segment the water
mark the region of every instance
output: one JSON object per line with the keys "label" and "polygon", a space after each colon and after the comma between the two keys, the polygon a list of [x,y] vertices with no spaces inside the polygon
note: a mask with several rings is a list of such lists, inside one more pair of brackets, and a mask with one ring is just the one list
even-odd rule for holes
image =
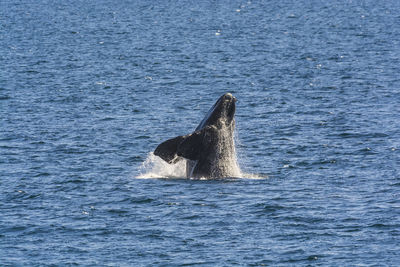
{"label": "water", "polygon": [[[314,265],[335,266],[363,265],[399,266],[400,206],[400,124],[398,116],[400,112],[400,2],[396,1],[180,1],[71,1],[65,2],[41,1],[1,1],[0,9],[0,265],[26,265],[180,266],[187,265],[212,266]],[[229,91],[238,98],[236,115],[238,160],[244,176],[240,179],[212,180],[181,180],[174,167],[163,165],[150,155],[157,145],[166,139],[191,132],[218,97]]]}

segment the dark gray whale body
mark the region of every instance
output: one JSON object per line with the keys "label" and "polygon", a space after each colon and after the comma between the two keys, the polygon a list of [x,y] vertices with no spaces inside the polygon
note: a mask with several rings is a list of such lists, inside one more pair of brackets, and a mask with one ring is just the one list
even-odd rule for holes
{"label": "dark gray whale body", "polygon": [[234,119],[236,98],[229,93],[222,95],[209,111],[193,133],[183,136],[179,136],[168,140],[162,143],[155,149],[154,154],[160,157],[170,164],[175,163],[183,158],[187,159],[186,168],[186,174],[188,178],[192,177],[197,178],[212,178],[236,177],[240,174],[240,170],[237,164],[234,141],[234,135],[235,121]]}

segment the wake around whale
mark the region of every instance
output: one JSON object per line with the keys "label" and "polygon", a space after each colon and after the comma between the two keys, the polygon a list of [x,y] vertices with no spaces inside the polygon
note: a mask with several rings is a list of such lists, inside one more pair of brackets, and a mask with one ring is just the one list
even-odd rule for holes
{"label": "wake around whale", "polygon": [[235,119],[234,119],[236,104],[236,99],[231,93],[226,93],[220,97],[208,112],[193,133],[186,135],[173,138],[162,143],[155,149],[154,154],[170,164],[173,164],[183,159],[186,159],[186,176],[189,178],[213,178],[236,177],[240,176],[240,170],[237,163],[234,140]]}

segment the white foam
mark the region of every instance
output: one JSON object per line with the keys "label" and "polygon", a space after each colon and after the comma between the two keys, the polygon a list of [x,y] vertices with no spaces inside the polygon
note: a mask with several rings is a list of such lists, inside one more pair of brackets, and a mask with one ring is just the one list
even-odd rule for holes
{"label": "white foam", "polygon": [[240,177],[244,179],[265,179],[269,178],[268,176],[264,177],[259,175],[260,174],[246,173],[242,172]]}
{"label": "white foam", "polygon": [[186,178],[186,160],[181,160],[174,164],[169,164],[163,160],[159,157],[154,155],[153,152],[150,152],[140,168],[140,174],[136,178],[144,179],[147,178]]}

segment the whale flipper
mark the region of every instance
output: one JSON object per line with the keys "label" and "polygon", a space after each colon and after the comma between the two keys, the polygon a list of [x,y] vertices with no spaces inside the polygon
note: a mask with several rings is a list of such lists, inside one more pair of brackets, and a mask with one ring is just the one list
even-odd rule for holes
{"label": "whale flipper", "polygon": [[163,142],[156,148],[154,154],[160,157],[167,162],[171,164],[175,163],[181,159],[181,157],[191,160],[198,160],[201,150],[204,146],[205,138],[204,138],[207,134],[207,132],[210,132],[211,127],[207,126],[207,127],[184,136],[178,136]]}
{"label": "whale flipper", "polygon": [[183,136],[179,136],[165,141],[159,145],[158,146],[154,152],[154,155],[161,157],[164,160],[170,164],[178,162],[180,159],[177,154],[178,147],[185,137]]}
{"label": "whale flipper", "polygon": [[193,132],[192,134],[186,135],[178,147],[177,155],[191,160],[198,160],[203,146],[203,142],[205,133],[208,129],[204,128],[204,129],[197,131]]}

